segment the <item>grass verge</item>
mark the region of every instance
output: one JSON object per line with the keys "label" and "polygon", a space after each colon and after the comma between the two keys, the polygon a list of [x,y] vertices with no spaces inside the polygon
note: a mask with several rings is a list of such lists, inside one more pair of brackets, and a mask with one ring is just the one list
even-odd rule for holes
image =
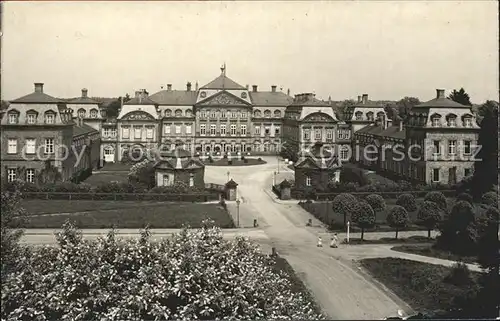
{"label": "grass verge", "polygon": [[436,240],[432,238],[430,239],[424,236],[411,236],[406,238],[400,238],[396,239],[394,238],[384,237],[379,239],[367,240],[362,240],[359,238],[349,238],[349,244],[353,245],[376,244],[402,244],[400,243],[407,244],[423,244],[421,243],[430,244]]}
{"label": "grass verge", "polygon": [[[136,206],[103,209],[101,205],[99,209],[88,210],[86,213],[75,213],[48,215],[32,215],[26,218],[25,222],[19,227],[26,228],[60,228],[63,223],[68,219],[75,223],[76,226],[83,229],[88,228],[145,228],[148,224],[150,228],[180,228],[184,225],[188,225],[194,228],[200,227],[201,221],[206,218],[212,219],[216,225],[222,228],[233,228],[234,224],[230,214],[223,208],[217,204],[178,203],[152,204],[147,205],[136,202]],[[66,210],[61,207],[61,211]]]}
{"label": "grass verge", "polygon": [[404,245],[396,246],[391,248],[392,250],[407,253],[425,256],[454,261],[461,261],[466,263],[470,263],[472,264],[477,263],[477,258],[472,256],[473,257],[467,256],[461,256],[445,251],[437,249],[430,244],[426,244],[424,245]]}
{"label": "grass verge", "polygon": [[[447,276],[451,274],[452,268],[444,266],[396,258],[371,258],[361,260],[360,263],[375,279],[383,284],[390,290],[411,306],[414,310],[422,312],[428,312],[444,310],[448,309],[452,304],[454,298],[458,295],[462,294],[470,287],[466,285],[457,285],[447,280]],[[470,272],[472,285],[479,275],[477,272]]]}

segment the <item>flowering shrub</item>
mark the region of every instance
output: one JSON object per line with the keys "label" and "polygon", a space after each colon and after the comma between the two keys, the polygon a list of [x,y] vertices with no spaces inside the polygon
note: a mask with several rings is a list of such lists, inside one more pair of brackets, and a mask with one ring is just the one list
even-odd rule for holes
{"label": "flowering shrub", "polygon": [[23,257],[23,268],[9,275],[2,285],[2,319],[56,319],[75,320],[184,319],[230,319],[234,320],[273,319],[320,319],[324,318],[314,312],[312,306],[301,293],[292,293],[290,281],[283,274],[273,270],[273,259],[260,253],[255,245],[240,237],[233,240],[224,240],[220,230],[205,220],[204,227],[198,230],[185,229],[171,238],[152,242],[148,230],[142,231],[141,239],[117,239],[113,230],[105,237],[94,240],[83,240],[80,232],[67,222],[63,231],[56,236],[60,247],[33,248],[30,255]]}

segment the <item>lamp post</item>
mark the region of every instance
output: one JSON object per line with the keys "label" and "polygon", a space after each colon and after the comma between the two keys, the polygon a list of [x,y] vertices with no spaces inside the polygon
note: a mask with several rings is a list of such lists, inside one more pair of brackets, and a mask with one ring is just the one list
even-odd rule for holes
{"label": "lamp post", "polygon": [[346,238],[348,244],[349,243],[350,233],[350,221],[348,221],[347,224],[347,234]]}
{"label": "lamp post", "polygon": [[277,172],[276,171],[272,174],[274,174],[273,177],[273,186],[277,185],[276,184],[276,176]]}
{"label": "lamp post", "polygon": [[239,207],[241,202],[238,198],[236,201],[237,209],[237,228],[241,227],[240,226],[239,219]]}
{"label": "lamp post", "polygon": [[230,178],[230,173],[228,170],[227,175],[227,181],[231,180],[230,179],[229,176]]}

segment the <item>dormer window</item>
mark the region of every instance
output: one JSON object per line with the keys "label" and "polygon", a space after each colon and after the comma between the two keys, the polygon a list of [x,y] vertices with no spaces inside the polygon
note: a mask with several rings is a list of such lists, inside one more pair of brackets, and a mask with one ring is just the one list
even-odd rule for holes
{"label": "dormer window", "polygon": [[258,110],[257,109],[254,113],[254,117],[260,118],[261,116],[261,112]]}
{"label": "dormer window", "polygon": [[200,93],[200,97],[203,98],[207,97],[206,96],[206,92],[204,91],[203,91]]}
{"label": "dormer window", "polygon": [[85,118],[85,115],[86,113],[84,109],[80,109],[79,111],[78,109],[78,118]]}
{"label": "dormer window", "polygon": [[185,114],[186,112],[186,117],[192,117],[192,113],[191,110],[186,110]]}
{"label": "dormer window", "polygon": [[466,127],[471,127],[473,126],[472,119],[471,117],[465,117],[464,120],[463,124],[465,128]]}
{"label": "dormer window", "polygon": [[441,123],[440,116],[438,115],[433,115],[431,118],[432,127],[440,127]]}
{"label": "dormer window", "polygon": [[177,117],[181,117],[182,115],[182,111],[178,109],[178,110],[175,111],[175,116]]}
{"label": "dormer window", "polygon": [[8,118],[8,123],[11,124],[17,124],[18,122],[18,118],[19,118],[17,113],[9,113]]}
{"label": "dormer window", "polygon": [[374,116],[373,112],[369,112],[366,114],[367,118],[368,121],[372,121],[374,120]]}
{"label": "dormer window", "polygon": [[247,97],[247,93],[246,92],[242,92],[241,94],[241,98],[246,99]]}
{"label": "dormer window", "polygon": [[165,117],[171,117],[172,113],[173,112],[169,109],[166,109],[165,112]]}
{"label": "dormer window", "polygon": [[90,112],[90,117],[92,118],[96,118],[98,117],[98,113],[96,109],[92,109]]}
{"label": "dormer window", "polygon": [[277,118],[281,118],[281,112],[279,110],[275,110],[274,113],[274,117]]}
{"label": "dormer window", "polygon": [[271,117],[271,111],[269,110],[265,110],[264,112],[264,116],[267,117]]}
{"label": "dormer window", "polygon": [[46,113],[45,116],[45,123],[48,124],[54,124],[55,120],[55,115],[52,113]]}
{"label": "dormer window", "polygon": [[36,122],[36,115],[37,117],[36,113],[32,113],[34,112],[30,113],[27,113],[27,120],[26,118],[27,124],[35,124]]}
{"label": "dormer window", "polygon": [[362,120],[362,112],[359,111],[355,113],[355,119],[358,120]]}
{"label": "dormer window", "polygon": [[449,115],[447,118],[447,126],[450,127],[456,127],[456,116],[454,115]]}

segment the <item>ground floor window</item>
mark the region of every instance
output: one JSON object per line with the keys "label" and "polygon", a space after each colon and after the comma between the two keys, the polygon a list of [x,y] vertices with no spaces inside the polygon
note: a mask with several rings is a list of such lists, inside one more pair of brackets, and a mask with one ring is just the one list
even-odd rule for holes
{"label": "ground floor window", "polygon": [[464,171],[464,175],[467,176],[471,175],[472,173],[472,168],[465,168]]}
{"label": "ground floor window", "polygon": [[435,168],[434,170],[433,168],[432,177],[432,181],[435,182],[439,182],[440,180],[440,172],[439,168]]}
{"label": "ground floor window", "polygon": [[192,187],[194,186],[194,174],[191,173],[190,175],[189,182],[189,186]]}
{"label": "ground floor window", "polygon": [[7,174],[7,176],[8,182],[12,182],[16,180],[16,169],[8,169]]}
{"label": "ground floor window", "polygon": [[312,184],[312,182],[311,177],[307,176],[306,177],[306,186],[311,186]]}
{"label": "ground floor window", "polygon": [[34,183],[35,174],[35,170],[33,169],[26,169],[26,182]]}

